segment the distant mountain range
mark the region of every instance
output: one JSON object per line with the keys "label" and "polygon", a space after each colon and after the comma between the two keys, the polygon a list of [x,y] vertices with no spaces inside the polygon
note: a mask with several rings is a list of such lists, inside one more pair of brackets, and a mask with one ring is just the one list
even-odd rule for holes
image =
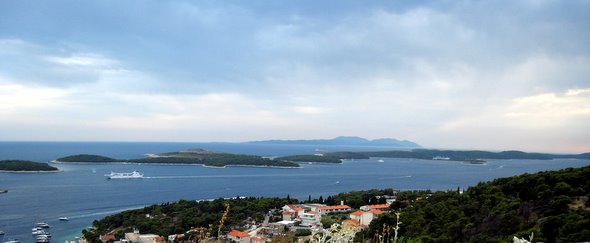
{"label": "distant mountain range", "polygon": [[413,142],[406,140],[399,140],[391,138],[385,138],[370,140],[363,138],[355,136],[341,136],[331,139],[324,139],[302,140],[275,140],[253,141],[248,143],[267,144],[287,144],[294,145],[292,144],[307,145],[339,145],[362,146],[384,146],[400,148],[420,148],[421,146]]}

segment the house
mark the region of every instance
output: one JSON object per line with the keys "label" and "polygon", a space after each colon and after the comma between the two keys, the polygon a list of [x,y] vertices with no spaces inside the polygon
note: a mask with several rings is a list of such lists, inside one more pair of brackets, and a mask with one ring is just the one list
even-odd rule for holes
{"label": "house", "polygon": [[266,241],[265,238],[261,237],[252,237],[250,243],[264,243]]}
{"label": "house", "polygon": [[134,243],[156,243],[165,242],[165,238],[161,236],[153,234],[141,234],[140,235],[139,230],[135,229],[132,233],[125,233],[125,239],[127,242]]}
{"label": "house", "polygon": [[384,213],[383,211],[376,209],[369,211],[365,211],[359,210],[361,211],[356,211],[350,214],[350,219],[355,221],[359,223],[362,226],[368,226],[371,222],[372,220],[376,218],[380,215]]}
{"label": "house", "polygon": [[390,210],[390,204],[377,204],[373,205],[366,205],[359,208],[364,211],[369,211],[377,209],[378,210],[386,211]]}
{"label": "house", "polygon": [[350,217],[351,220],[356,220],[354,221],[360,222],[361,218],[364,213],[364,211],[356,211],[352,213],[351,213],[349,217]]}
{"label": "house", "polygon": [[[296,218],[300,216],[300,214],[304,212],[304,209],[298,205],[293,205],[294,204],[290,205],[286,205],[282,207],[282,212],[288,212],[293,213],[293,218]],[[285,217],[284,215],[283,217]]]}
{"label": "house", "polygon": [[359,222],[356,220],[352,220],[352,219],[350,220],[344,220],[342,223],[342,228],[346,230],[357,231],[359,231],[361,228]]}
{"label": "house", "polygon": [[250,243],[250,236],[249,234],[242,231],[234,230],[232,230],[232,231],[228,233],[228,237],[232,242],[249,243]]}
{"label": "house", "polygon": [[299,218],[301,219],[301,226],[310,226],[319,225],[321,221],[321,214],[315,211],[304,212]]}
{"label": "house", "polygon": [[116,239],[115,235],[111,234],[107,234],[109,235],[100,235],[99,237],[100,241],[104,243],[108,242],[112,242],[116,241]]}
{"label": "house", "polygon": [[328,206],[325,204],[317,204],[313,203],[315,204],[304,204],[303,206],[309,210],[310,211],[314,211],[319,212],[319,208],[322,207]]}
{"label": "house", "polygon": [[318,212],[323,215],[333,213],[343,212],[347,212],[351,211],[351,207],[341,204],[342,205],[330,206],[326,206],[320,207],[318,208]]}

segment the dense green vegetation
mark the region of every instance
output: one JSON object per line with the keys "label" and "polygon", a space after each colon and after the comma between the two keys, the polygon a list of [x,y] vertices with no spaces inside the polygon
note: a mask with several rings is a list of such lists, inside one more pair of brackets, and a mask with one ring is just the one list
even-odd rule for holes
{"label": "dense green vegetation", "polygon": [[[403,226],[400,230],[401,235],[423,242],[506,242],[516,235],[522,238],[534,231],[535,241],[556,242],[571,242],[590,241],[590,214],[588,197],[590,193],[590,167],[575,169],[569,169],[498,179],[491,182],[482,183],[470,188],[462,194],[455,191],[437,192],[427,199],[414,202],[411,207],[402,207],[401,218]],[[395,218],[390,215],[381,217],[372,223],[369,230],[365,234],[366,238],[382,232],[383,224],[395,225]]]}
{"label": "dense green vegetation", "polygon": [[82,154],[78,154],[80,155],[74,155],[60,158],[55,161],[64,162],[92,162],[96,163],[113,162],[118,162],[123,161],[125,160],[119,160],[112,158],[107,157],[98,155]]}
{"label": "dense green vegetation", "polygon": [[220,220],[226,208],[226,204],[230,206],[223,227],[224,233],[231,229],[238,228],[247,224],[246,219],[250,218],[258,222],[262,222],[266,213],[271,209],[278,209],[287,204],[295,203],[298,201],[287,198],[251,198],[223,199],[218,199],[211,201],[192,201],[182,200],[175,202],[149,206],[141,209],[126,211],[106,217],[92,223],[96,230],[87,231],[83,231],[85,238],[93,242],[98,242],[98,235],[112,232],[117,234],[118,238],[123,236],[124,232],[129,232],[136,228],[143,232],[148,232],[166,236],[172,234],[183,233],[192,228],[197,227],[201,227],[210,228],[212,236],[216,235],[220,224]]}
{"label": "dense green vegetation", "polygon": [[91,155],[85,154],[69,156],[57,159],[60,162],[81,162],[104,163],[117,162],[140,163],[151,163],[174,164],[200,164],[208,166],[222,167],[230,165],[253,166],[269,166],[292,167],[298,167],[299,165],[295,163],[277,159],[273,160],[259,156],[222,153],[196,149],[178,152],[165,153],[149,157],[134,159],[116,159],[98,155]]}
{"label": "dense green vegetation", "polygon": [[22,172],[29,171],[56,171],[59,170],[55,167],[51,166],[46,163],[42,163],[29,161],[17,160],[3,160],[1,161],[0,162],[0,170],[3,171],[24,171]]}
{"label": "dense green vegetation", "polygon": [[[561,158],[590,159],[590,153],[565,155],[559,155],[539,153],[528,153],[520,151],[513,151],[493,152],[473,150],[473,151],[439,150],[430,149],[415,149],[411,150],[376,151],[362,152],[339,152],[327,153],[323,156],[305,155],[296,155],[282,158],[296,158],[288,160],[297,161],[324,162],[320,160],[329,159],[333,160],[340,159],[367,159],[371,157],[396,158],[404,158],[425,159],[429,160],[435,157],[445,157],[452,161],[479,162],[483,162],[482,159],[530,159],[545,160]],[[302,158],[301,161],[297,159]]]}
{"label": "dense green vegetation", "polygon": [[280,160],[299,162],[311,162],[330,163],[340,163],[342,162],[340,158],[335,156],[330,156],[310,155],[295,155],[291,156],[288,156],[276,158]]}

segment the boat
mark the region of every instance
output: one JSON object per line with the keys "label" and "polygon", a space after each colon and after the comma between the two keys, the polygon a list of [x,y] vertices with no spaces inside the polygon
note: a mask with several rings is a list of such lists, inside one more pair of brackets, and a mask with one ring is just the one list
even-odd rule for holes
{"label": "boat", "polygon": [[46,243],[50,242],[50,240],[51,236],[49,235],[40,235],[36,237],[36,241],[34,242],[39,243]]}
{"label": "boat", "polygon": [[43,230],[34,230],[36,231],[32,231],[32,235],[36,236],[41,235],[46,235],[49,233]]}
{"label": "boat", "polygon": [[385,161],[381,159],[380,159],[378,160],[377,161],[377,162],[381,162],[381,163]]}
{"label": "boat", "polygon": [[105,174],[105,176],[109,179],[130,179],[143,178],[143,174],[137,171],[134,171],[130,173],[118,173],[112,172],[109,174]]}
{"label": "boat", "polygon": [[37,227],[44,228],[48,228],[50,227],[47,223],[41,222],[37,223],[34,225]]}
{"label": "boat", "polygon": [[16,239],[12,239],[14,240],[5,241],[4,243],[20,243],[20,241]]}
{"label": "boat", "polygon": [[59,220],[62,221],[69,221],[69,218],[67,217],[60,217]]}
{"label": "boat", "polygon": [[450,160],[450,158],[448,157],[438,156],[436,156],[431,159],[433,160]]}

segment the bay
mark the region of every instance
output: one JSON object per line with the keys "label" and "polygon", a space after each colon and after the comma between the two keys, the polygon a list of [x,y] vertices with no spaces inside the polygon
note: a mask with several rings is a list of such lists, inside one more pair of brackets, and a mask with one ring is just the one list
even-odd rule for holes
{"label": "bay", "polygon": [[[347,191],[377,188],[394,188],[400,190],[428,189],[435,190],[454,190],[458,187],[465,188],[483,181],[526,173],[590,165],[588,160],[490,160],[484,166],[457,162],[405,159],[372,158],[368,160],[348,160],[341,164],[302,164],[302,168],[291,169],[242,167],[212,168],[186,165],[86,164],[51,164],[61,169],[62,173],[29,174],[0,173],[0,188],[10,191],[0,195],[0,230],[7,232],[5,238],[17,238],[24,242],[33,242],[30,231],[34,223],[43,221],[50,224],[54,242],[62,242],[79,234],[82,229],[91,225],[92,221],[121,211],[180,199],[197,200],[242,196],[291,197],[305,199],[310,195],[315,198]],[[189,148],[203,148],[233,153],[252,154],[264,156],[279,156],[296,154],[341,151],[387,150],[387,147],[373,147],[282,145],[215,143],[182,143],[38,142],[0,142],[0,159],[24,159],[43,162],[69,155],[84,153],[99,154],[123,159],[140,157],[147,153],[169,152]],[[134,180],[107,180],[103,175],[112,172],[128,172],[139,169],[147,178]],[[59,221],[58,217],[70,217],[70,222]]]}

